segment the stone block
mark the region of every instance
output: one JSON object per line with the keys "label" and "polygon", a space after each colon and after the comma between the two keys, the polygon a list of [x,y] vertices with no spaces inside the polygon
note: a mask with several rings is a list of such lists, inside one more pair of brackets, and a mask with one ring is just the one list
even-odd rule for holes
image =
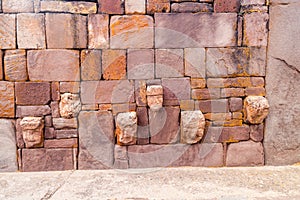
{"label": "stone block", "polygon": [[115,80],[126,79],[126,50],[103,50],[102,53],[102,66],[103,78],[106,80]]}
{"label": "stone block", "polygon": [[55,129],[74,129],[78,128],[77,119],[75,118],[66,119],[64,118],[53,118],[53,125]]}
{"label": "stone block", "polygon": [[136,80],[135,83],[135,99],[137,106],[147,106],[146,88],[147,87],[146,82],[145,80]]}
{"label": "stone block", "polygon": [[265,98],[261,96],[249,96],[245,98],[244,103],[244,113],[245,121],[250,123],[253,124],[259,124],[263,122],[263,121],[267,116],[269,112],[269,104],[266,98]]}
{"label": "stone block", "polygon": [[150,49],[129,49],[127,53],[127,67],[128,79],[154,79],[154,50]]}
{"label": "stone block", "polygon": [[148,112],[146,107],[137,107],[136,114],[137,112],[137,126],[138,124],[137,131],[137,144],[140,145],[149,144],[150,135],[149,134],[149,123]]}
{"label": "stone block", "polygon": [[264,137],[264,124],[260,124],[258,125],[250,125],[250,137],[253,141],[258,142],[262,142],[262,141]]}
{"label": "stone block", "polygon": [[53,171],[70,170],[74,170],[74,162],[76,158],[73,154],[73,149],[69,148],[63,149],[64,148],[61,148],[57,149],[23,149],[22,152],[22,171],[26,172],[39,171]]}
{"label": "stone block", "polygon": [[13,122],[10,120],[4,119],[0,119],[0,168],[0,172],[15,172],[18,170],[17,159],[17,153],[15,133],[15,128]]}
{"label": "stone block", "polygon": [[15,84],[15,88],[16,104],[19,105],[43,105],[47,104],[50,100],[50,83],[44,82],[39,82],[41,83],[35,82],[18,82],[16,83]]}
{"label": "stone block", "polygon": [[[0,14],[0,25],[1,29],[0,36],[0,49],[15,49],[16,47],[16,15],[12,14]],[[8,3],[9,0],[7,0]]]}
{"label": "stone block", "polygon": [[167,79],[162,79],[162,83],[164,94],[164,105],[179,105],[180,100],[189,100],[191,96],[190,85],[190,79],[188,78],[168,78],[170,79],[165,78]]}
{"label": "stone block", "polygon": [[147,0],[147,14],[152,14],[161,12],[165,13],[163,12],[170,12],[170,0]]}
{"label": "stone block", "polygon": [[21,125],[23,139],[25,143],[26,148],[38,147],[42,147],[43,146],[44,134],[44,121],[42,117],[24,117],[20,122],[20,127]]}
{"label": "stone block", "polygon": [[80,82],[60,82],[60,87],[59,85],[60,93],[73,93],[78,94],[79,92]]}
{"label": "stone block", "polygon": [[171,12],[174,13],[191,13],[208,12],[213,12],[213,8],[211,4],[205,3],[188,2],[185,2],[181,3],[172,3],[171,6]]}
{"label": "stone block", "polygon": [[76,138],[71,138],[69,139],[59,139],[45,140],[44,143],[44,148],[77,148],[78,146],[78,139]]}
{"label": "stone block", "polygon": [[102,61],[102,57],[101,50],[83,50],[81,53],[81,80],[85,81],[94,80],[96,81],[101,79],[102,72],[101,67]]}
{"label": "stone block", "polygon": [[78,130],[76,129],[66,129],[62,130],[55,130],[55,138],[58,139],[76,138],[78,137]]}
{"label": "stone block", "polygon": [[51,110],[52,118],[59,118],[60,117],[59,106],[59,102],[57,101],[52,101],[50,104]]}
{"label": "stone block", "polygon": [[134,87],[133,83],[127,80],[123,80],[119,81],[115,80],[116,81],[91,81],[81,82],[81,100],[83,104],[89,104],[98,103],[102,104],[119,103],[126,103],[133,102],[134,100]]}
{"label": "stone block", "polygon": [[[112,110],[114,116],[118,114],[118,113],[131,112],[135,112],[136,110],[136,104],[134,103],[126,103],[122,104],[114,104],[110,107],[112,107],[111,111]],[[108,110],[110,109],[105,109]]]}
{"label": "stone block", "polygon": [[215,99],[220,98],[220,89],[216,88],[212,88],[208,89],[204,88],[205,89],[192,89],[192,99],[199,100],[211,99]]}
{"label": "stone block", "polygon": [[13,118],[15,115],[15,96],[14,87],[14,83],[8,82],[0,81],[0,117],[4,118]]}
{"label": "stone block", "polygon": [[47,48],[51,49],[76,48],[86,48],[87,44],[87,17],[82,15],[62,14],[46,13],[46,32],[47,44]]}
{"label": "stone block", "polygon": [[51,82],[51,100],[56,101],[60,100],[60,86],[59,82]]}
{"label": "stone block", "polygon": [[252,87],[250,88],[246,88],[245,91],[245,95],[248,96],[266,96],[266,92],[265,88],[259,87]]}
{"label": "stone block", "polygon": [[265,76],[266,66],[266,47],[259,47],[261,48],[254,47],[250,47],[250,55],[249,68],[245,71],[251,76]]}
{"label": "stone block", "polygon": [[215,0],[214,3],[214,8],[215,12],[239,12],[240,4],[240,0]]}
{"label": "stone block", "polygon": [[179,117],[180,109],[177,107],[165,107],[158,110],[153,111],[150,108],[149,113],[150,137],[151,135],[150,143],[155,144],[166,144],[177,143],[179,138],[179,133],[180,129],[179,124]]}
{"label": "stone block", "polygon": [[51,139],[55,138],[55,131],[53,127],[45,127],[44,138],[47,139]]}
{"label": "stone block", "polygon": [[198,111],[181,111],[181,125],[180,123],[181,129],[181,137],[180,142],[182,143],[189,144],[193,144],[199,142],[202,138],[204,134],[205,123],[205,119],[204,116],[200,110],[196,110]]}
{"label": "stone block", "polygon": [[187,48],[185,49],[184,50],[184,72],[185,76],[189,76],[197,78],[204,78],[206,77],[205,68],[205,49],[203,48]]}
{"label": "stone block", "polygon": [[27,14],[22,13],[17,15],[17,38],[18,48],[23,49],[45,49],[46,47],[45,28],[45,24],[44,15],[42,14],[31,14],[27,13]]}
{"label": "stone block", "polygon": [[245,6],[246,4],[246,6],[249,5],[264,5],[266,0],[241,0],[241,5]]}
{"label": "stone block", "polygon": [[15,127],[16,133],[15,131],[16,144],[19,149],[24,148],[25,148],[25,144],[23,139],[22,128],[20,124],[21,120],[21,118],[19,118],[16,120]]}
{"label": "stone block", "polygon": [[4,13],[27,13],[34,12],[34,0],[2,0],[2,9]]}
{"label": "stone block", "polygon": [[51,113],[51,110],[49,106],[48,105],[45,105],[41,106],[17,106],[16,109],[16,117],[20,118],[21,117],[27,117],[31,116],[35,117],[39,117],[52,114]]}
{"label": "stone block", "polygon": [[179,77],[183,77],[184,75],[184,69],[183,54],[183,50],[181,49],[156,49],[155,51],[156,57],[155,55],[156,73],[156,78],[166,78]]}
{"label": "stone block", "polygon": [[97,112],[93,112],[80,112],[78,119],[79,119],[79,141],[80,139],[79,148],[78,165],[78,169],[82,170],[85,169],[105,169],[113,167],[114,157],[114,145],[115,141],[114,132],[114,125],[112,113],[108,111],[103,111]]}
{"label": "stone block", "polygon": [[132,145],[136,144],[137,132],[137,117],[136,112],[126,112],[124,113],[119,113],[116,117],[116,127],[115,134],[117,138],[117,144],[120,145]]}
{"label": "stone block", "polygon": [[150,109],[154,110],[158,110],[162,108],[163,104],[163,87],[160,85],[149,85],[151,86],[147,86],[147,104],[150,108]]}
{"label": "stone block", "polygon": [[206,80],[201,78],[191,78],[191,88],[194,89],[198,89],[205,88],[206,86]]}
{"label": "stone block", "polygon": [[244,19],[244,37],[243,44],[247,46],[267,46],[268,38],[268,26],[267,28],[269,17],[268,13],[260,13],[256,12],[254,13],[245,14]]}
{"label": "stone block", "polygon": [[59,104],[59,106],[60,116],[64,118],[72,118],[77,117],[81,109],[81,105],[80,98],[78,94],[65,93],[61,95],[61,100]]}
{"label": "stone block", "polygon": [[153,18],[151,16],[141,15],[126,15],[122,16],[112,16],[110,23],[110,47],[113,49],[119,49],[140,48],[153,48],[154,42]]}
{"label": "stone block", "polygon": [[12,81],[26,81],[27,79],[26,60],[26,54],[25,50],[8,50],[5,52],[4,59],[4,64],[5,80]]}
{"label": "stone block", "polygon": [[245,96],[245,89],[243,88],[224,88],[222,89],[221,90],[221,97],[241,97]]}
{"label": "stone block", "polygon": [[115,145],[114,154],[115,159],[114,160],[114,166],[112,167],[119,169],[128,169],[129,167],[128,159],[127,148],[128,147],[124,146]]}
{"label": "stone block", "polygon": [[231,113],[208,113],[204,114],[205,119],[212,121],[218,121],[231,120],[232,116]]}
{"label": "stone block", "polygon": [[243,107],[243,102],[242,98],[233,98],[235,97],[229,99],[229,107],[231,112],[242,111]]}
{"label": "stone block", "polygon": [[40,11],[43,12],[55,12],[64,13],[83,14],[89,14],[96,13],[97,11],[97,4],[92,2],[85,2],[83,1],[79,2],[75,2],[53,1],[41,1],[40,4]]}
{"label": "stone block", "polygon": [[108,15],[100,14],[90,14],[92,15],[88,15],[88,45],[89,49],[105,49],[109,47],[109,17]]}
{"label": "stone block", "polygon": [[195,109],[198,110],[202,111],[202,113],[210,113],[214,112],[219,113],[224,113],[229,111],[228,99],[219,99],[217,100],[205,100],[195,101]]}
{"label": "stone block", "polygon": [[195,106],[195,104],[194,100],[181,100],[180,103],[180,109],[183,110],[190,111],[194,110]]}
{"label": "stone block", "polygon": [[98,11],[99,13],[116,14],[123,14],[124,12],[124,7],[123,0],[98,0],[99,7]]}
{"label": "stone block", "polygon": [[[155,48],[184,48],[207,47],[211,47],[236,46],[236,27],[237,15],[234,13],[220,13],[216,14],[196,13],[180,13],[170,14],[157,13],[155,16],[155,21],[156,25],[155,32]],[[222,27],[217,25],[222,23]],[[201,22],[201,26],[199,26],[199,22]],[[218,29],[214,28],[218,26]],[[214,37],[210,36],[214,35]]]}
{"label": "stone block", "polygon": [[145,14],[146,12],[146,0],[125,0],[125,13],[128,14]]}
{"label": "stone block", "polygon": [[242,142],[229,144],[227,152],[226,162],[226,166],[231,166],[229,167],[238,166],[260,166],[264,165],[264,153],[262,143],[258,143],[251,141],[244,141],[246,142]]}
{"label": "stone block", "polygon": [[100,108],[99,109],[100,104],[98,107],[98,104],[89,104],[85,105],[82,105],[82,110],[85,111],[89,111],[93,110],[91,111],[100,110],[111,110],[111,106],[110,105],[110,109],[108,109],[104,106],[104,108],[102,107],[103,105],[107,105],[108,104],[103,104],[102,103]]}
{"label": "stone block", "polygon": [[0,51],[0,80],[3,80],[3,73],[4,75],[3,70],[3,53],[1,49]]}
{"label": "stone block", "polygon": [[79,58],[79,52],[74,50],[43,50],[35,51],[37,50],[27,51],[27,63],[29,78],[32,81],[80,81]]}

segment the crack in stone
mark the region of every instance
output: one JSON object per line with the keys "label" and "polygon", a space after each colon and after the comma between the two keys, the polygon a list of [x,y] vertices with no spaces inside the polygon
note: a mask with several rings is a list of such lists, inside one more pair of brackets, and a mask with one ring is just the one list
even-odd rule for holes
{"label": "crack in stone", "polygon": [[279,58],[271,56],[273,57],[273,58],[282,62],[289,68],[292,69],[292,70],[298,72],[296,73],[300,73],[300,70],[296,67],[287,63],[286,60]]}
{"label": "crack in stone", "polygon": [[68,176],[62,183],[63,184],[57,185],[59,186],[52,191],[48,191],[41,199],[42,200],[48,200],[60,189],[64,186],[69,179],[70,177],[74,172],[73,170]]}

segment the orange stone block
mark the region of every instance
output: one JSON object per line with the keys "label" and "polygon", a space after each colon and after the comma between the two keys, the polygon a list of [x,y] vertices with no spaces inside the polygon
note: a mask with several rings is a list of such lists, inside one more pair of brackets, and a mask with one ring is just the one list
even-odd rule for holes
{"label": "orange stone block", "polygon": [[115,80],[126,79],[126,51],[124,50],[103,50],[102,57],[102,64],[103,78],[106,80]]}

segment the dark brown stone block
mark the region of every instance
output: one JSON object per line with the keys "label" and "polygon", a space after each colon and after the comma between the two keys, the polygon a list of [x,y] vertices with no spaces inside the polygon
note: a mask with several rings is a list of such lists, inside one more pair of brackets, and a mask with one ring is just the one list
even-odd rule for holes
{"label": "dark brown stone block", "polygon": [[47,104],[50,100],[50,83],[45,83],[47,82],[42,83],[28,82],[17,82],[18,83],[15,83],[16,105],[43,105]]}

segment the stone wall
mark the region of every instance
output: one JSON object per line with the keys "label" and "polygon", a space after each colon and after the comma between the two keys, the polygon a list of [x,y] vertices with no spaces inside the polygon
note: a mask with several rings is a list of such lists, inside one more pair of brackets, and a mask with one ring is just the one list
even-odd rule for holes
{"label": "stone wall", "polygon": [[11,155],[5,156],[0,153],[0,171],[31,171],[85,169],[132,168],[171,166],[206,166],[211,167],[264,165],[264,119],[268,113],[269,104],[265,98],[266,50],[268,39],[268,3],[263,0],[128,0],[98,0],[98,2],[19,0],[1,0],[0,29],[0,119],[1,141],[9,140],[0,146],[0,152],[8,151]]}

